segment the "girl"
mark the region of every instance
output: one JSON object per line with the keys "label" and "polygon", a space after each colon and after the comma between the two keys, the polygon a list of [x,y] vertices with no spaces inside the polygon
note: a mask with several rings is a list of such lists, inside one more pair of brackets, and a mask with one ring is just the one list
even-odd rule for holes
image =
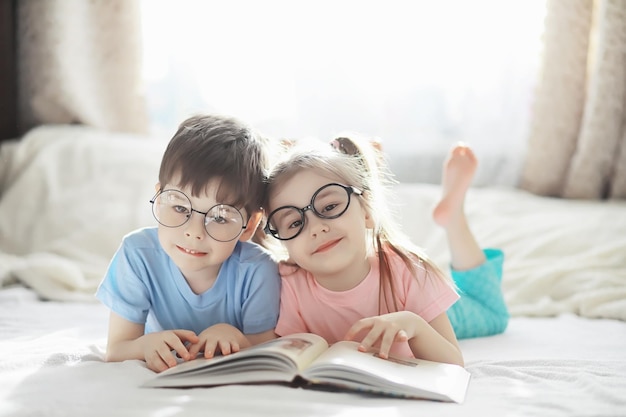
{"label": "girl", "polygon": [[[380,154],[376,155],[374,148],[344,138],[332,142],[342,153],[329,149],[293,151],[288,158],[274,167],[269,179],[267,232],[282,241],[290,259],[299,268],[282,270],[281,312],[275,332],[280,336],[298,332],[318,333],[332,343],[341,339],[360,340],[360,351],[377,345],[380,356],[387,357],[389,353],[463,365],[463,359],[447,311],[459,298],[452,283],[432,261],[399,232],[389,216],[385,196],[387,182],[390,178]],[[463,200],[476,166],[476,161],[470,149],[459,145],[451,153],[444,170],[444,196],[435,210],[435,220],[446,229],[451,249],[453,274],[472,291],[483,283],[495,286],[496,307],[506,323],[506,309],[499,288],[502,254],[498,251],[481,251],[468,228],[463,211]],[[468,308],[475,308],[478,315],[492,316],[491,311],[483,302],[464,295],[458,305],[468,305],[450,316],[454,318],[471,313]],[[456,330],[462,335],[479,335],[503,331],[499,328]],[[472,280],[478,274],[480,279]]]}

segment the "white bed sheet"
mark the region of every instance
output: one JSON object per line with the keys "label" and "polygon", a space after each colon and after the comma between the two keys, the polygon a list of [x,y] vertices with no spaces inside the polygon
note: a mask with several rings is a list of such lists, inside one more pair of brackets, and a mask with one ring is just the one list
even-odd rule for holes
{"label": "white bed sheet", "polygon": [[[39,416],[136,415],[161,417],[183,415],[328,416],[368,415],[499,416],[626,416],[626,201],[596,202],[543,198],[512,188],[471,189],[466,206],[470,223],[481,245],[499,247],[505,251],[503,290],[513,317],[504,335],[460,341],[469,371],[473,376],[465,403],[461,405],[303,390],[279,386],[241,386],[186,390],[156,390],[137,387],[153,375],[140,361],[108,364],[102,362],[109,313],[92,297],[109,260],[124,234],[138,227],[154,224],[148,203],[156,178],[164,143],[76,126],[44,126],[31,132],[17,144],[0,147],[0,391],[0,416]],[[448,256],[444,232],[430,221],[430,210],[441,192],[436,185],[400,184],[395,188],[399,217],[406,233],[443,266]]]}
{"label": "white bed sheet", "polygon": [[626,414],[626,322],[604,319],[590,319],[568,314],[552,318],[513,318],[505,334],[487,338],[463,340],[461,344],[472,378],[465,402],[461,405],[427,401],[384,398],[348,393],[321,392],[276,385],[247,386],[189,389],[157,389],[139,388],[142,382],[154,376],[141,362],[103,363],[103,355],[108,313],[101,305],[92,303],[41,302],[31,290],[19,287],[0,290],[0,416],[160,416],[218,415],[223,416],[415,416],[419,415],[440,416],[617,416]]}

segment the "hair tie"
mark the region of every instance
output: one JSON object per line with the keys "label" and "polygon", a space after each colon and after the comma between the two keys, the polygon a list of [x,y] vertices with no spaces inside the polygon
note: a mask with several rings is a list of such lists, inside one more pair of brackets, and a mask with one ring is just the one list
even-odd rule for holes
{"label": "hair tie", "polygon": [[352,140],[346,137],[339,137],[334,139],[330,142],[331,146],[338,151],[346,155],[353,156],[360,154],[359,150]]}

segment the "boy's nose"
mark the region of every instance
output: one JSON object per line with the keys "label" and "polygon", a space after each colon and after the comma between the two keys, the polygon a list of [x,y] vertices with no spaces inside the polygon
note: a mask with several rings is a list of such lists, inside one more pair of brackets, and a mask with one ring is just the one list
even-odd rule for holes
{"label": "boy's nose", "polygon": [[192,212],[191,217],[186,223],[185,235],[189,237],[194,238],[200,240],[204,239],[206,232],[204,223],[205,219],[205,215],[198,213]]}

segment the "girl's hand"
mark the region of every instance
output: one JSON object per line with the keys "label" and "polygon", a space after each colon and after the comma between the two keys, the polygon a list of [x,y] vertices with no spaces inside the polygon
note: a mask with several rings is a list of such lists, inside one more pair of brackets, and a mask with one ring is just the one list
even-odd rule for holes
{"label": "girl's hand", "polygon": [[141,343],[144,359],[148,368],[156,372],[161,372],[178,364],[177,359],[172,351],[176,352],[177,355],[184,360],[189,360],[193,358],[187,349],[186,343],[197,343],[199,339],[193,331],[179,329],[146,334],[141,337]]}
{"label": "girl's hand", "polygon": [[189,349],[189,353],[194,359],[200,351],[204,351],[204,358],[212,358],[216,352],[221,352],[222,355],[227,355],[238,351],[243,348],[250,346],[248,339],[242,332],[233,326],[224,323],[220,323],[204,330],[199,336],[198,342],[192,344]]}
{"label": "girl's hand", "polygon": [[420,327],[425,323],[423,319],[415,313],[408,311],[401,311],[396,312],[362,319],[356,322],[349,330],[344,338],[346,340],[355,340],[356,335],[363,331],[367,331],[366,336],[362,339],[358,349],[363,352],[368,350],[379,343],[379,356],[387,359],[393,342],[405,342],[417,336]]}

